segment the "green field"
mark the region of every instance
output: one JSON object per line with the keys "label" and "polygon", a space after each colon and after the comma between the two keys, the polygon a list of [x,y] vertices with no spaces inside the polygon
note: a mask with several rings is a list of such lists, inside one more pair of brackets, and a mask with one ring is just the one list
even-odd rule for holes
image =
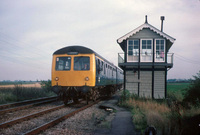
{"label": "green field", "polygon": [[182,101],[184,97],[185,91],[186,93],[188,86],[189,88],[190,83],[168,83],[167,86],[167,97],[175,100]]}
{"label": "green field", "polygon": [[171,91],[176,92],[177,91],[181,91],[187,88],[190,84],[191,83],[167,83],[167,91]]}

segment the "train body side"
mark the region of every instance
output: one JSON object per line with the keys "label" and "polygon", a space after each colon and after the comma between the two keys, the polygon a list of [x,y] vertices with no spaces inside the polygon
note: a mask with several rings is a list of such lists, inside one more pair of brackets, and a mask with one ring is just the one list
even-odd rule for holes
{"label": "train body side", "polygon": [[96,86],[104,86],[115,85],[116,83],[116,73],[115,68],[112,64],[108,63],[105,59],[100,58],[96,56]]}
{"label": "train body side", "polygon": [[123,83],[123,71],[117,67],[110,63],[104,59],[103,58],[99,58],[97,55],[96,58],[96,86],[104,86],[108,87],[111,86],[115,86],[113,87],[120,85],[120,87]]}
{"label": "train body side", "polygon": [[116,83],[118,86],[119,84],[121,88],[124,82],[124,78],[123,71],[121,69],[117,68],[117,72]]}

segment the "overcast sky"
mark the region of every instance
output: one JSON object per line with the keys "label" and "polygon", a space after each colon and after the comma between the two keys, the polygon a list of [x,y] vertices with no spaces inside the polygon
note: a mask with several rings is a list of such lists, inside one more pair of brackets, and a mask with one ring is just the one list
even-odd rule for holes
{"label": "overcast sky", "polygon": [[160,16],[165,16],[164,25],[164,32],[169,35],[175,38],[176,40],[170,50],[170,52],[174,53],[174,67],[168,71],[168,79],[175,78],[192,78],[200,69],[200,0],[55,0],[1,0],[0,3],[0,81],[5,80],[44,80],[51,79],[51,65],[53,52],[63,47],[71,45],[82,45],[92,49],[116,65],[118,64],[118,53],[123,52],[117,43],[116,40],[125,34],[131,31],[144,23],[145,19],[145,15],[148,15],[148,23],[159,29],[160,29]]}

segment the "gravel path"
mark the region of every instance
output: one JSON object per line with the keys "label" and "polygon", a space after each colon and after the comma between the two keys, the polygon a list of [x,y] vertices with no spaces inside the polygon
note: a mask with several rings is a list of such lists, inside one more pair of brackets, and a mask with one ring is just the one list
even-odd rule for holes
{"label": "gravel path", "polygon": [[97,104],[85,110],[80,112],[74,116],[64,121],[42,133],[40,134],[47,135],[56,135],[60,134],[67,135],[67,134],[72,135],[90,135],[94,134],[95,129],[99,126],[105,126],[101,124],[105,121],[106,117],[110,114],[109,113],[101,109],[99,109],[99,104],[103,103],[101,102]]}

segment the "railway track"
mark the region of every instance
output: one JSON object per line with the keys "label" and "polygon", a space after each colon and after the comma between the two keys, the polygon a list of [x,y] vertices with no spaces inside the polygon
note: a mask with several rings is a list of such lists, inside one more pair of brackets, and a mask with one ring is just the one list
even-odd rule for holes
{"label": "railway track", "polygon": [[[64,105],[58,105],[60,106],[53,107],[49,109],[48,109],[35,113],[29,115],[14,119],[14,120],[7,121],[0,124],[0,132],[8,128],[8,130],[17,124],[17,125],[21,123],[23,125],[24,125],[23,123],[27,121],[32,121],[32,119],[41,119],[38,117],[42,117],[46,115],[44,114],[48,114],[52,112],[64,109],[71,108]],[[45,130],[50,127],[68,118],[85,109],[88,108],[93,105],[97,103],[98,102],[94,102],[94,103],[88,105],[84,105],[84,106],[78,109],[75,107],[73,111],[65,111],[66,112],[57,118],[51,121],[46,123],[47,124],[42,124],[42,126],[32,128],[32,129],[25,133],[24,131],[21,133],[30,134],[36,134],[40,132]],[[70,104],[70,105],[71,106],[73,103]],[[67,114],[65,113],[67,112]]]}
{"label": "railway track", "polygon": [[57,100],[57,96],[53,96],[55,97],[42,98],[33,100],[28,100],[20,102],[18,102],[10,104],[5,104],[0,106],[1,110],[0,108],[0,115],[10,112],[11,112],[27,108],[38,105],[49,103],[53,102]]}
{"label": "railway track", "polygon": [[9,121],[5,122],[0,124],[0,128],[6,128],[7,127],[15,124],[26,120],[29,119],[39,116],[52,111],[60,109],[65,107],[65,105],[62,105],[48,109],[46,109],[46,110],[35,113],[22,117]]}
{"label": "railway track", "polygon": [[34,135],[46,130],[47,129],[63,121],[64,120],[65,120],[73,116],[77,113],[82,111],[94,105],[95,104],[96,104],[101,100],[97,100],[97,101],[91,104],[89,104],[78,109],[65,115],[58,118],[42,125],[42,126],[36,128],[29,131],[24,134],[25,135]]}
{"label": "railway track", "polygon": [[12,103],[0,105],[0,109],[4,109],[12,107],[14,107],[27,104],[38,102],[52,99],[56,99],[57,97],[58,96],[54,96],[50,97],[40,98],[32,100],[27,100],[19,102]]}

